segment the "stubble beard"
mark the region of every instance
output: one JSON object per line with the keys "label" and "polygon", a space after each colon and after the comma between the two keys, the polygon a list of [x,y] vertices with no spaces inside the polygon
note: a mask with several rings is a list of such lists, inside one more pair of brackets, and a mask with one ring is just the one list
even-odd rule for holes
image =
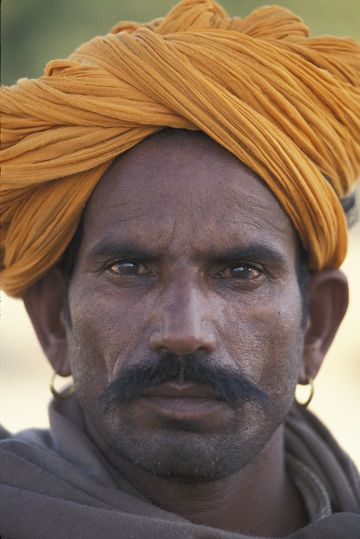
{"label": "stubble beard", "polygon": [[110,446],[114,454],[139,468],[156,476],[173,481],[187,483],[200,483],[218,480],[227,476],[247,466],[264,447],[273,434],[284,420],[284,415],[276,417],[275,410],[269,411],[265,414],[263,410],[252,403],[243,405],[244,409],[234,416],[234,420],[227,430],[220,433],[203,433],[168,426],[160,431],[152,433],[147,433],[137,428],[131,420],[131,414],[121,420],[121,426],[115,418],[107,418],[106,422],[117,423],[117,432],[107,436],[106,443]]}

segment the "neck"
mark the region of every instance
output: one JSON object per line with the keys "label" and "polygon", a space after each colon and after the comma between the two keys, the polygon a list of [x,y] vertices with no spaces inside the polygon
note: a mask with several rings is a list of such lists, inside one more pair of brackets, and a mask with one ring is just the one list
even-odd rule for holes
{"label": "neck", "polygon": [[141,469],[117,455],[106,453],[106,457],[110,464],[112,471],[122,476],[155,505],[164,510],[177,514],[194,523],[224,530],[251,535],[283,537],[295,531],[307,523],[307,518],[301,498],[286,474],[283,438],[283,426],[276,431],[259,454],[245,467],[230,475],[219,480],[199,483],[187,483],[162,478]]}

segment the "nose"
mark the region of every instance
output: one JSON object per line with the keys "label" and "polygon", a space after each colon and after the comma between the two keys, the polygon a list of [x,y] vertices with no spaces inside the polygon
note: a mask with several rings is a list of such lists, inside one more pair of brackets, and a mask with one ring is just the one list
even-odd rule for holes
{"label": "nose", "polygon": [[183,287],[179,286],[176,291],[169,293],[167,298],[162,301],[157,318],[156,328],[150,337],[149,346],[152,351],[169,351],[178,355],[183,355],[201,351],[207,353],[213,352],[217,346],[215,335],[210,325],[209,306],[201,293],[193,288]]}

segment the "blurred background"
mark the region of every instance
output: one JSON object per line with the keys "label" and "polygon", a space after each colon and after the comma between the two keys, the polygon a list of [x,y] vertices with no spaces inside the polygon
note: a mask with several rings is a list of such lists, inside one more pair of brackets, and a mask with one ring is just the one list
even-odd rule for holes
{"label": "blurred background", "polygon": [[[48,59],[65,57],[82,42],[91,39],[94,35],[107,33],[115,23],[122,19],[145,21],[164,15],[176,2],[171,0],[133,0],[129,1],[119,0],[62,0],[56,3],[45,0],[3,0],[1,21],[2,31],[2,84],[12,84],[20,77],[39,77]],[[343,268],[350,281],[351,298],[349,311],[316,381],[316,394],[310,407],[327,424],[338,440],[360,467],[360,313],[360,224],[353,227],[350,233],[349,254]],[[49,385],[51,370],[37,342],[21,301],[7,298],[2,292],[0,299],[0,422],[11,431],[37,426],[47,426],[47,404],[50,398]],[[289,8],[302,17],[311,29],[313,36],[328,34],[353,37],[360,40],[360,0],[314,0],[306,2],[302,0],[276,0],[277,4]],[[230,14],[242,17],[258,6],[268,3],[255,0],[223,0],[222,4]]]}

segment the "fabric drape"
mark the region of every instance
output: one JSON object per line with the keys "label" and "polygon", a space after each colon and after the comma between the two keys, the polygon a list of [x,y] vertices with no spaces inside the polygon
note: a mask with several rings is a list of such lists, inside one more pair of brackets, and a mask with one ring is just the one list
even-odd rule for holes
{"label": "fabric drape", "polygon": [[309,257],[309,268],[315,270],[339,266],[344,259],[347,242],[346,223],[339,199],[350,193],[360,172],[360,45],[353,40],[328,37],[312,39],[305,24],[288,10],[276,6],[257,9],[244,18],[230,18],[221,6],[210,0],[184,0],[174,7],[167,16],[147,24],[120,22],[109,35],[96,38],[78,48],[68,59],[51,61],[38,80],[21,79],[16,85],[1,89],[0,110],[2,116],[1,185],[0,199],[1,219],[1,281],[6,293],[19,297],[61,258],[75,231],[86,202],[113,159],[152,134],[166,127],[203,131],[237,157],[260,176],[277,198],[293,224]]}
{"label": "fabric drape", "polygon": [[[111,470],[100,452],[86,435],[83,416],[77,401],[74,397],[68,401],[53,401],[50,406],[50,430],[28,430],[13,436],[0,429],[0,536],[4,539],[38,539],[42,538],[63,539],[97,539],[101,537],[125,539],[252,539],[248,536],[194,524],[184,518],[156,507],[123,478]],[[285,424],[285,446],[287,454],[305,464],[325,485],[335,512],[330,516],[309,524],[291,535],[286,539],[327,539],[334,537],[358,538],[360,527],[360,478],[352,462],[340,448],[325,427],[310,413],[294,407],[290,413]]]}

